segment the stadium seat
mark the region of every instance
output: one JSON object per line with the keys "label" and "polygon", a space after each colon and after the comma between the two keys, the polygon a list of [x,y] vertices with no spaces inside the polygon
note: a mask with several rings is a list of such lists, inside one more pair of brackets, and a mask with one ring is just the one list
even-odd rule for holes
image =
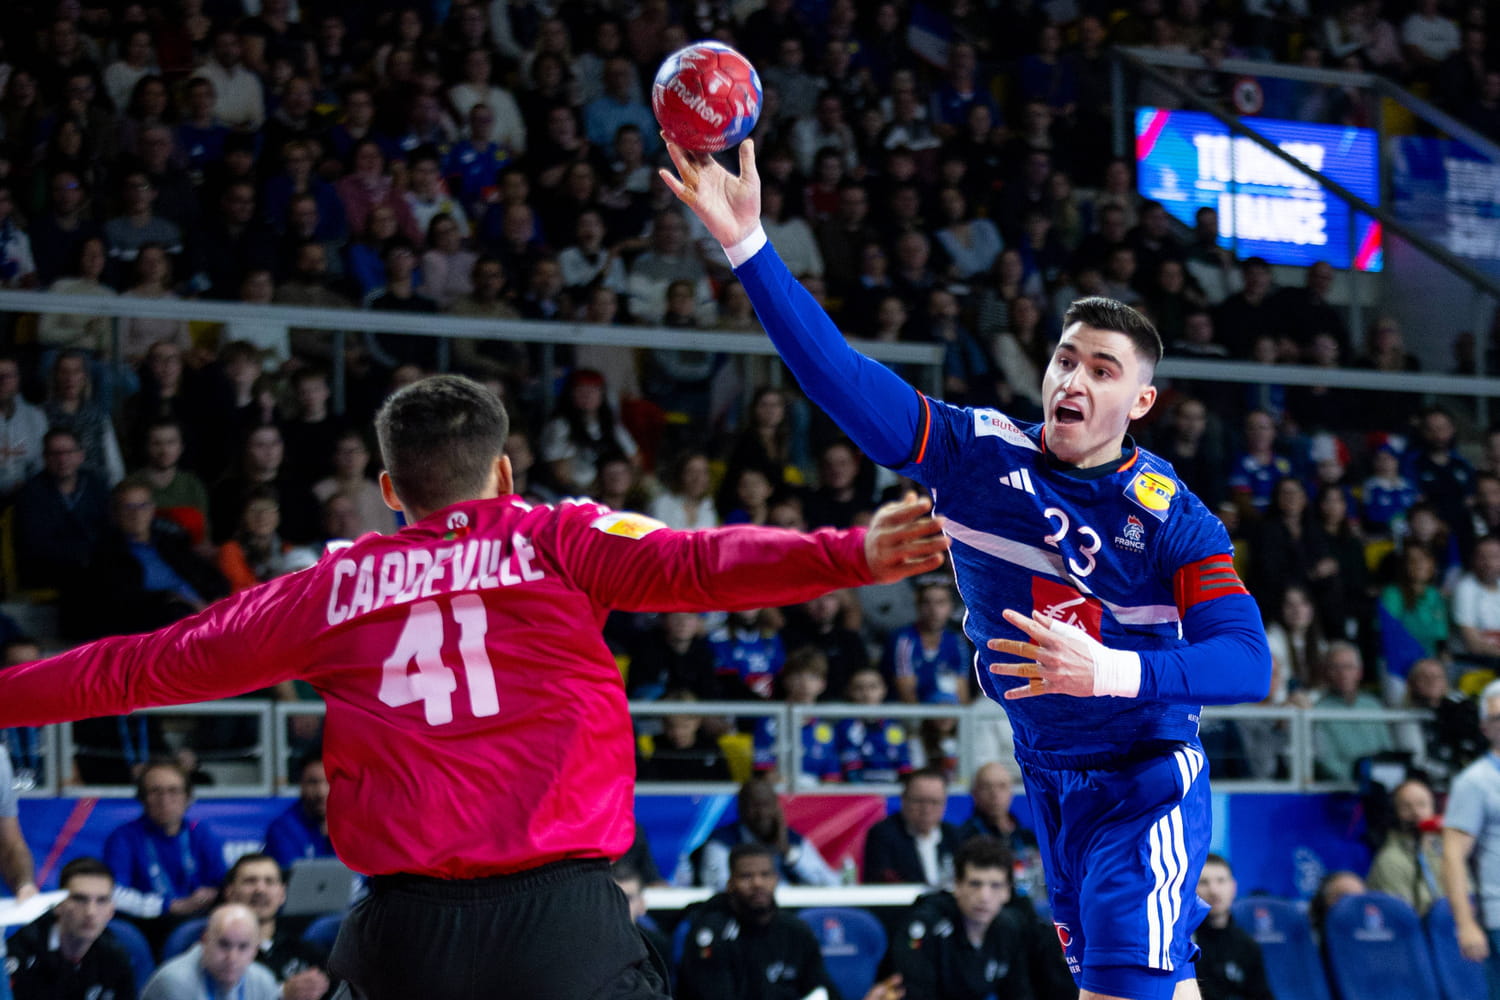
{"label": "stadium seat", "polygon": [[132,924],[122,918],[115,918],[110,921],[107,928],[128,956],[135,979],[137,994],[141,992],[156,968],[156,962],[149,943],[142,932]]}
{"label": "stadium seat", "polygon": [[1331,981],[1342,1000],[1364,1000],[1377,997],[1401,997],[1405,1000],[1441,1000],[1419,918],[1411,906],[1401,899],[1381,893],[1366,893],[1347,896],[1329,909],[1324,930],[1324,948]]}
{"label": "stadium seat", "polygon": [[1427,937],[1430,946],[1436,978],[1444,1000],[1467,1000],[1472,997],[1481,999],[1489,994],[1483,963],[1470,961],[1464,957],[1458,947],[1454,920],[1450,904],[1446,898],[1439,898],[1428,912],[1425,922]]}
{"label": "stadium seat", "polygon": [[1269,983],[1277,1000],[1329,1000],[1330,996],[1326,979],[1305,913],[1296,902],[1268,897],[1245,897],[1233,903],[1233,919],[1255,939],[1261,948]]}
{"label": "stadium seat", "polygon": [[161,960],[165,962],[187,951],[202,937],[207,921],[207,917],[200,917],[188,921],[173,929],[167,937],[162,949]]}
{"label": "stadium seat", "polygon": [[319,917],[310,923],[302,935],[302,940],[326,951],[331,951],[336,940],[344,917],[343,913],[335,913]]}
{"label": "stadium seat", "polygon": [[855,998],[864,996],[875,980],[879,964],[886,950],[887,937],[879,921],[866,911],[852,908],[829,907],[805,909],[797,915],[811,928],[819,943],[828,973],[842,996]]}

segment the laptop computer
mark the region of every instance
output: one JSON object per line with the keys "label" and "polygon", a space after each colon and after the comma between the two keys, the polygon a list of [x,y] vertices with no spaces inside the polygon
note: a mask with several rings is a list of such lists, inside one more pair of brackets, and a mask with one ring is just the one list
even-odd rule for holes
{"label": "laptop computer", "polygon": [[294,863],[289,874],[286,902],[281,912],[286,916],[308,916],[340,912],[348,909],[352,898],[357,875],[336,858],[303,858]]}

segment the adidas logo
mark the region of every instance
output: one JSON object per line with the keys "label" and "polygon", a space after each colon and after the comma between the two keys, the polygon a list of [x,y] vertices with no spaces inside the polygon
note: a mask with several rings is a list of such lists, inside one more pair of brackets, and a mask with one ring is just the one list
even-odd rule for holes
{"label": "adidas logo", "polygon": [[1031,495],[1037,495],[1034,487],[1028,469],[1019,469],[999,478],[1000,483]]}

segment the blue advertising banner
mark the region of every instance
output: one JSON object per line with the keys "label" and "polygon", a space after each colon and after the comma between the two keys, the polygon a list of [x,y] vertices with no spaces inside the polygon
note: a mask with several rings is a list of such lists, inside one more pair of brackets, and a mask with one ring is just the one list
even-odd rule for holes
{"label": "blue advertising banner", "polygon": [[[1355,213],[1351,233],[1350,212],[1344,202],[1248,138],[1236,135],[1209,114],[1146,107],[1136,110],[1137,186],[1143,198],[1160,202],[1173,217],[1192,227],[1198,210],[1207,207],[1218,210],[1221,246],[1234,250],[1240,259],[1259,256],[1276,265],[1307,266],[1323,260],[1335,267],[1379,272],[1383,265],[1381,227],[1374,219]],[[1379,203],[1378,146],[1375,133],[1368,129],[1246,117],[1243,124],[1296,159],[1374,205]]]}
{"label": "blue advertising banner", "polygon": [[[1215,793],[1212,849],[1231,859],[1243,894],[1257,891],[1290,898],[1309,898],[1324,873],[1345,867],[1363,874],[1371,858],[1361,839],[1364,824],[1355,795],[1246,794]],[[20,824],[36,859],[39,885],[53,889],[61,865],[76,856],[100,856],[106,836],[113,828],[140,815],[140,805],[131,799],[26,799],[21,800]],[[635,812],[663,875],[671,880],[683,857],[716,825],[735,818],[732,796],[667,796],[637,796]],[[802,795],[785,800],[789,824],[809,837],[835,867],[846,857],[862,855],[863,832],[878,818],[899,806],[896,798]],[[201,799],[192,804],[188,818],[209,825],[225,839],[228,860],[259,848],[267,825],[296,800],[289,798],[251,799]],[[968,817],[973,807],[967,794],[951,795],[944,818],[957,824]],[[1017,796],[1011,809],[1026,826],[1031,818],[1023,796]]]}
{"label": "blue advertising banner", "polygon": [[1500,261],[1500,166],[1458,141],[1402,136],[1392,146],[1390,186],[1392,212],[1401,220],[1457,255],[1479,263]]}

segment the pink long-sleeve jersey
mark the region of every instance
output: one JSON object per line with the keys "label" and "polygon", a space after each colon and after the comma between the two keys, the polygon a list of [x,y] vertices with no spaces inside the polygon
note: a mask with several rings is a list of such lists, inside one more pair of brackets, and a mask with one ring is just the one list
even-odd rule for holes
{"label": "pink long-sleeve jersey", "polygon": [[676,532],[647,519],[582,501],[540,508],[506,497],[453,505],[392,536],[371,535],[326,553],[316,566],[226,598],[202,613],[148,635],[112,637],[0,674],[0,727],[41,724],[224,697],[299,678],[309,681],[327,701],[324,754],[330,782],[329,833],[339,856],[356,871],[466,878],[513,872],[569,857],[618,857],[632,841],[633,739],[620,673],[599,631],[609,610],[731,610],[802,601],[830,589],[870,582],[861,530],[807,534],[742,526],[703,532]]}

